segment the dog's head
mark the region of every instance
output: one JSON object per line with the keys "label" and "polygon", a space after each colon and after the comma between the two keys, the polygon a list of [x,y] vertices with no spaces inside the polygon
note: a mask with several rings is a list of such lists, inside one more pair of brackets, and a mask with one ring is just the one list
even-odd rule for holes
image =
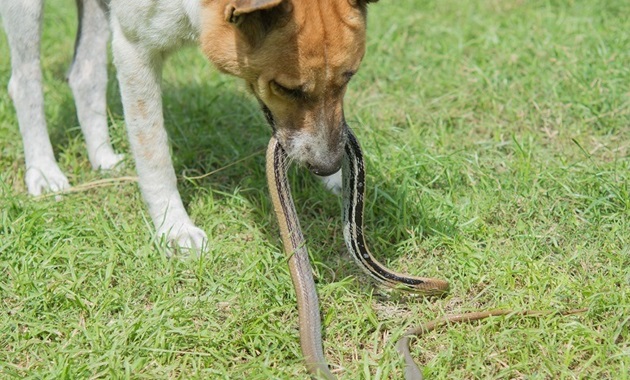
{"label": "dog's head", "polygon": [[251,92],[257,97],[280,143],[290,156],[310,168],[315,174],[324,175],[332,174],[340,168],[345,140],[346,126],[343,109],[343,99],[347,84],[359,67],[365,51],[366,21],[366,7],[368,0],[206,0],[203,4],[203,21],[201,41],[203,51],[220,70],[243,78]]}

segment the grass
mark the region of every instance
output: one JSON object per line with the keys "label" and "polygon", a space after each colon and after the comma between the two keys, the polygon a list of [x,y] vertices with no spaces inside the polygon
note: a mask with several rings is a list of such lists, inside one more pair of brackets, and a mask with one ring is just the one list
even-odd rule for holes
{"label": "grass", "polygon": [[[548,0],[516,1],[396,0],[371,5],[367,58],[346,97],[346,115],[366,150],[368,169],[367,227],[374,253],[391,267],[411,273],[449,279],[453,288],[445,299],[426,299],[384,294],[362,275],[348,256],[342,242],[338,200],[301,169],[292,171],[292,186],[314,264],[323,317],[326,356],[341,379],[399,379],[402,366],[392,342],[407,328],[445,314],[496,308],[556,310],[589,307],[588,313],[572,317],[500,318],[438,330],[417,341],[412,351],[429,379],[630,379],[630,114],[630,4],[626,1]],[[62,200],[30,198],[25,192],[23,155],[15,114],[6,91],[0,90],[0,368],[2,378],[307,379],[298,343],[296,302],[266,188],[262,152],[203,179],[182,179],[216,170],[265,148],[270,132],[256,104],[237,80],[216,73],[194,48],[176,54],[165,67],[164,111],[182,194],[194,220],[209,234],[213,249],[201,260],[167,259],[157,243],[136,184],[122,181],[64,196]],[[42,48],[47,119],[58,161],[73,185],[135,174],[130,158],[118,173],[91,172],[65,76],[71,57],[76,22],[71,0],[47,1]],[[112,78],[108,94],[111,130],[116,150],[129,154],[117,85]],[[6,38],[0,36],[0,81],[5,88],[10,71]]]}

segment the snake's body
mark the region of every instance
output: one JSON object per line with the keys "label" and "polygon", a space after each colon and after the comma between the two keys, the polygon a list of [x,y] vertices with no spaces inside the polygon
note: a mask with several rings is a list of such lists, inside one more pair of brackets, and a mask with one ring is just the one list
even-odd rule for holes
{"label": "snake's body", "polygon": [[287,255],[292,280],[296,293],[298,307],[300,342],[307,368],[310,373],[328,379],[335,379],[329,369],[324,356],[321,337],[321,322],[317,297],[307,250],[286,176],[286,172],[288,164],[286,154],[276,139],[271,138],[267,152],[266,168],[268,184],[272,201],[279,225],[284,248]]}
{"label": "snake's body", "polygon": [[[313,376],[330,380],[335,379],[326,362],[323,352],[321,333],[321,321],[317,296],[305,241],[292,198],[286,174],[288,163],[287,154],[273,136],[268,144],[266,170],[269,189],[279,225],[284,248],[287,255],[292,280],[296,293],[298,305],[300,342],[307,368]],[[343,180],[344,238],[348,249],[355,260],[364,271],[382,285],[392,288],[401,289],[423,295],[439,295],[448,291],[449,283],[440,279],[411,276],[394,272],[383,265],[368,250],[363,233],[363,221],[365,182],[365,172],[363,156],[360,145],[352,132],[348,127],[344,161],[342,172]],[[397,343],[397,348],[405,359],[405,380],[421,380],[423,375],[411,356],[409,349],[409,338],[427,333],[447,323],[468,322],[489,317],[509,314],[526,315],[536,315],[549,314],[548,312],[530,311],[515,312],[508,310],[494,310],[488,311],[446,316],[407,331]],[[584,311],[584,309],[565,312],[560,314],[571,314]]]}

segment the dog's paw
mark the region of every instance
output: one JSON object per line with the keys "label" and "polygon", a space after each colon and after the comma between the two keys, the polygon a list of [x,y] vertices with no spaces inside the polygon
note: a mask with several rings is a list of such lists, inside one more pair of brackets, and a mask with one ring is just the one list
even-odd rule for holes
{"label": "dog's paw", "polygon": [[124,158],[124,154],[116,154],[112,152],[108,152],[104,153],[101,153],[93,159],[91,163],[93,168],[96,170],[110,170],[114,169],[118,165],[119,165]]}
{"label": "dog's paw", "polygon": [[205,232],[190,222],[186,222],[173,225],[169,227],[163,227],[158,230],[158,234],[167,240],[170,250],[169,254],[180,253],[185,255],[190,254],[199,254],[208,251],[208,239]]}
{"label": "dog's paw", "polygon": [[67,177],[62,173],[55,161],[51,162],[29,166],[26,171],[25,180],[29,195],[38,196],[47,192],[58,192],[66,189],[70,187]]}
{"label": "dog's paw", "polygon": [[329,176],[322,176],[324,177],[318,176],[318,177],[322,182],[327,189],[336,195],[341,195],[342,191],[343,184],[342,179],[342,170],[340,170],[335,173]]}

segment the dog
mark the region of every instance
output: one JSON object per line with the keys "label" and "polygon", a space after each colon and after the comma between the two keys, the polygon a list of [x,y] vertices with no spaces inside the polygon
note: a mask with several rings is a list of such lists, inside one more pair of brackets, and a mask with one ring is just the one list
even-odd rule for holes
{"label": "dog", "polygon": [[[114,152],[108,135],[105,98],[107,79],[107,44],[111,32],[113,53],[130,144],[137,170],[139,186],[158,234],[176,247],[201,251],[207,248],[207,235],[192,222],[181,200],[169,151],[162,111],[161,73],[164,60],[171,52],[185,45],[197,44],[205,55],[220,71],[244,79],[247,88],[258,101],[275,135],[290,157],[323,178],[329,188],[340,189],[340,169],[347,126],[344,118],[343,99],[348,83],[359,67],[365,53],[367,3],[375,0],[78,0],[79,27],[74,56],[68,79],[74,95],[79,122],[86,141],[89,159],[93,169],[114,169],[123,156]],[[60,191],[70,186],[55,160],[44,117],[39,47],[43,6],[43,0],[0,0],[0,11],[10,45],[12,69],[8,89],[15,106],[24,146],[26,169],[25,181],[30,195]]]}

